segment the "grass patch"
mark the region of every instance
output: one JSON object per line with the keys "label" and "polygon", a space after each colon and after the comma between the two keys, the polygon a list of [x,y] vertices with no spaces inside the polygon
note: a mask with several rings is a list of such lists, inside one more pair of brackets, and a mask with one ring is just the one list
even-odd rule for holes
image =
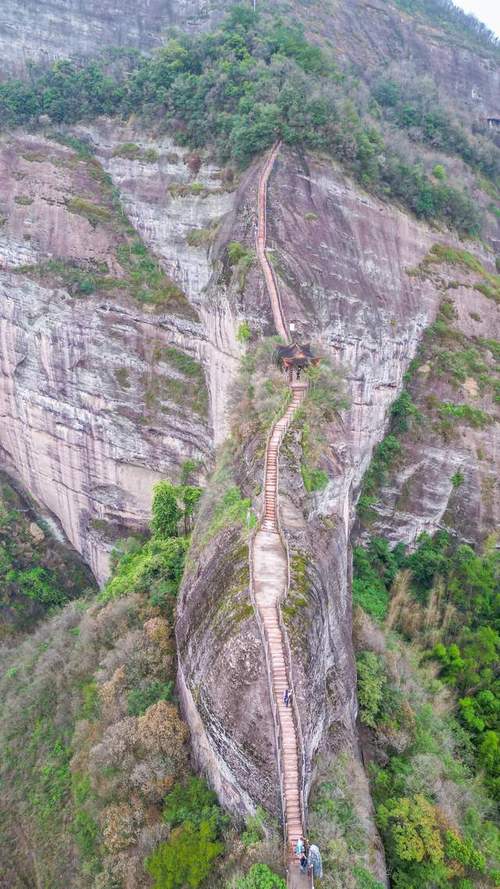
{"label": "grass patch", "polygon": [[301,472],[305,489],[309,493],[319,492],[325,489],[329,481],[328,473],[324,470],[319,468],[315,468],[311,469],[304,465],[301,465]]}
{"label": "grass patch", "polygon": [[61,283],[73,297],[86,296],[99,292],[105,292],[126,287],[126,282],[122,279],[113,278],[105,273],[103,268],[90,265],[79,265],[78,263],[61,260],[50,260],[44,263],[17,267],[12,271],[16,274],[28,275],[38,280],[50,279],[56,284]]}
{"label": "grass patch", "polygon": [[190,247],[207,247],[212,243],[217,233],[218,227],[219,226],[216,225],[205,228],[191,229],[186,236],[186,241]]}
{"label": "grass patch", "polygon": [[120,246],[117,251],[117,257],[127,276],[128,288],[135,299],[139,302],[152,305],[160,309],[183,307],[190,310],[190,306],[182,289],[165,274],[158,263],[149,253],[142,241],[137,239]]}
{"label": "grass patch", "polygon": [[468,251],[456,248],[450,245],[436,244],[431,247],[429,252],[417,268],[425,274],[433,265],[446,264],[472,272],[480,276],[481,280],[476,282],[472,286],[487,297],[497,302],[500,302],[500,275],[494,274],[487,271],[478,258]]}
{"label": "grass patch", "polygon": [[179,404],[187,404],[201,416],[206,417],[208,413],[208,393],[202,365],[196,359],[174,347],[157,346],[153,354],[153,360],[168,365],[185,379],[155,375],[151,379],[147,377],[147,400],[151,408],[155,401],[164,396]]}
{"label": "grass patch", "polygon": [[228,244],[226,250],[226,265],[229,272],[225,277],[227,281],[230,279],[231,274],[237,282],[239,291],[243,291],[246,281],[247,275],[255,260],[255,253],[247,247],[239,242],[233,241]]}
{"label": "grass patch", "polygon": [[112,157],[117,157],[129,160],[138,160],[144,163],[153,163],[159,161],[159,154],[154,148],[143,149],[135,143],[128,142],[117,146],[112,153]]}
{"label": "grass patch", "polygon": [[478,408],[474,408],[467,404],[456,404],[449,402],[440,402],[437,406],[438,412],[443,421],[447,421],[451,419],[460,421],[475,428],[482,428],[493,423],[493,418],[486,412]]}
{"label": "grass patch", "polygon": [[246,321],[241,322],[238,328],[236,336],[237,341],[242,344],[245,344],[249,342],[252,336],[252,331],[249,322],[245,320]]}
{"label": "grass patch", "polygon": [[101,206],[81,197],[72,197],[66,201],[66,206],[69,212],[79,215],[87,219],[94,229],[97,225],[106,223],[111,221],[113,214],[109,208]]}
{"label": "grass patch", "polygon": [[135,160],[139,159],[142,153],[141,147],[134,143],[129,142],[123,143],[114,148],[112,153],[112,157],[117,157],[131,160]]}

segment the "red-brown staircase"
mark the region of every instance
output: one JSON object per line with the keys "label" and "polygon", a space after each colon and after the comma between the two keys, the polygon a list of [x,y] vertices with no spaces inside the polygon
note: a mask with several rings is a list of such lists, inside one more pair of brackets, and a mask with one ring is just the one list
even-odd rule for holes
{"label": "red-brown staircase", "polygon": [[[284,414],[273,426],[267,445],[264,482],[264,496],[262,520],[253,540],[251,556],[252,591],[256,613],[264,645],[270,697],[273,715],[286,853],[287,884],[290,889],[305,889],[312,886],[312,875],[306,876],[301,873],[294,850],[297,839],[305,836],[306,824],[305,812],[303,748],[298,707],[294,693],[289,707],[284,704],[284,690],[293,691],[290,647],[280,608],[282,602],[287,595],[289,579],[288,556],[286,544],[280,530],[279,513],[279,456],[281,443],[288,427],[307,390],[307,383],[291,383],[292,398]],[[288,329],[275,276],[266,255],[267,183],[280,147],[277,142],[266,160],[260,176],[258,192],[258,214],[257,253],[263,272],[271,303],[276,329],[285,341],[289,341]]]}

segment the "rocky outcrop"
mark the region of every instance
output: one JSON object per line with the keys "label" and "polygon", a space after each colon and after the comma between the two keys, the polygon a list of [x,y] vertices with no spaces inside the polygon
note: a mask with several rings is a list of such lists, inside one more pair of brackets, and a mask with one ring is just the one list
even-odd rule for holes
{"label": "rocky outcrop", "polygon": [[[120,191],[121,199],[129,217],[155,255],[159,256],[165,269],[181,286],[200,317],[201,328],[196,349],[207,370],[207,381],[210,388],[212,427],[215,445],[220,444],[227,434],[226,397],[228,386],[237,370],[241,349],[236,339],[238,310],[219,281],[213,280],[213,263],[227,242],[233,239],[234,208],[240,199],[240,193],[226,190],[223,180],[223,171],[214,163],[205,161],[197,173],[191,173],[186,161],[190,153],[176,146],[171,138],[144,138],[142,131],[135,126],[121,126],[114,122],[102,120],[97,126],[77,127],[76,132],[92,144],[100,161]],[[138,146],[142,158],[131,159],[124,158],[120,148],[126,144]],[[207,235],[198,245],[190,243],[190,236],[197,232]],[[158,157],[147,163],[142,159],[149,149]]]}
{"label": "rocky outcrop", "polygon": [[277,817],[280,811],[279,784],[274,747],[273,720],[269,700],[265,660],[259,632],[250,602],[248,544],[241,538],[239,529],[229,527],[209,541],[192,567],[188,565],[179,606],[176,633],[179,660],[178,685],[184,715],[190,727],[195,760],[209,777],[222,802],[241,819],[254,811],[257,803]]}
{"label": "rocky outcrop", "polygon": [[[498,365],[492,350],[500,332],[499,305],[477,290],[470,281],[461,287],[455,279],[453,289],[445,291],[448,304],[452,306],[455,317],[449,322],[453,339],[446,343],[447,353],[457,368],[467,355],[474,356],[468,370],[459,374],[447,371],[429,342],[409,383],[409,392],[420,414],[419,419],[401,439],[401,452],[379,493],[376,511],[370,524],[370,534],[384,537],[394,544],[400,541],[411,545],[423,531],[432,534],[441,529],[448,530],[461,541],[480,546],[488,536],[495,533],[500,521],[498,482],[500,467],[498,440],[500,418],[495,393],[498,382]],[[469,413],[445,422],[435,408],[442,403],[463,406]],[[444,277],[452,275],[467,279],[472,276],[448,267]]]}
{"label": "rocky outcrop", "polygon": [[[95,222],[69,209],[68,201],[81,195],[98,206],[104,199],[101,187],[82,158],[55,143],[33,136],[3,140],[2,215],[2,424],[0,439],[7,465],[22,478],[28,489],[57,515],[71,540],[103,580],[113,537],[143,526],[148,519],[152,483],[164,475],[176,478],[183,460],[190,456],[210,464],[214,441],[225,437],[227,399],[242,350],[235,337],[239,321],[246,318],[254,332],[273,332],[273,320],[264,285],[255,264],[241,282],[225,260],[225,244],[234,239],[253,249],[257,200],[257,176],[251,167],[234,192],[226,191],[219,169],[206,161],[194,178],[180,151],[167,138],[145,140],[136,129],[103,121],[77,132],[93,143],[100,163],[119,187],[127,213],[146,243],[157,253],[168,276],[183,285],[190,302],[169,312],[142,305],[124,290],[77,296],[57,278],[20,269],[28,263],[38,267],[50,258],[95,269],[102,263],[118,279],[125,274],[119,260],[121,230],[115,218]],[[301,552],[308,563],[308,608],[302,612],[294,659],[295,680],[304,716],[304,739],[309,763],[322,743],[355,745],[355,680],[350,635],[349,540],[356,494],[373,448],[385,433],[387,412],[426,326],[435,316],[443,291],[431,278],[410,275],[435,241],[455,242],[450,234],[436,233],[395,208],[365,194],[332,165],[283,149],[269,183],[268,238],[286,315],[302,339],[312,336],[345,372],[352,406],[328,433],[328,487],[313,497],[306,496],[298,471],[299,456],[282,478],[283,527],[293,551]],[[258,715],[266,692],[263,662],[249,672],[242,691],[240,664],[257,632],[252,617],[244,615],[229,637],[216,630],[225,588],[217,569],[221,548],[200,553],[200,577],[188,571],[179,611],[179,649],[184,698],[199,760],[209,770],[223,800],[237,812],[249,811],[257,801],[274,810],[276,775],[263,773],[273,741]],[[172,347],[202,362],[210,394],[208,417],[174,393],[191,392],[192,382],[160,356]],[[413,523],[412,534],[432,524],[436,506],[415,489],[420,508],[429,501],[429,513]],[[250,702],[254,720],[237,722],[242,695]],[[212,233],[203,246],[190,246],[192,229]],[[225,676],[223,697],[219,679],[230,652],[234,669]],[[255,497],[256,472],[243,488]],[[130,144],[138,146],[137,158],[126,157]],[[238,593],[243,607],[249,598],[242,588]],[[447,459],[444,445],[435,466]],[[491,268],[489,254],[482,253],[485,266]],[[204,609],[207,595],[214,608]]]}
{"label": "rocky outcrop", "polygon": [[[206,360],[205,338],[195,312],[184,299],[173,312],[138,301],[130,295],[127,273],[120,264],[119,252],[125,238],[99,181],[99,166],[89,165],[70,150],[42,139],[19,137],[2,140],[0,206],[4,222],[0,230],[1,352],[0,412],[2,417],[0,444],[6,467],[21,479],[28,491],[58,517],[67,535],[101,581],[108,575],[108,551],[116,537],[144,527],[149,520],[152,484],[163,476],[177,477],[184,459],[211,461],[212,437],[203,371],[198,359]],[[114,280],[114,289],[88,294],[78,292],[68,280],[76,271],[82,281]]]}
{"label": "rocky outcrop", "polygon": [[484,123],[493,108],[499,111],[500,74],[494,59],[495,50],[480,44],[464,30],[446,26],[446,15],[439,22],[424,14],[419,16],[418,10],[406,11],[398,4],[384,0],[344,0],[333,7],[314,2],[314,17],[311,16],[310,4],[305,5],[297,0],[293,4],[296,15],[302,19],[311,39],[318,39],[318,34],[328,34],[340,60],[354,66],[362,77],[375,68],[386,68],[388,58],[404,72],[415,71],[419,76],[429,75],[442,93],[461,103],[461,111],[466,115],[471,115]]}
{"label": "rocky outcrop", "polygon": [[[443,295],[443,284],[411,272],[437,240],[459,245],[450,234],[438,233],[361,191],[330,163],[300,157],[286,148],[281,151],[269,183],[268,245],[279,279],[285,315],[301,339],[312,337],[344,372],[352,406],[324,432],[326,443],[322,463],[331,479],[323,492],[307,495],[301,477],[300,429],[295,430],[281,452],[280,487],[282,526],[290,547],[292,579],[290,601],[285,603],[293,652],[293,668],[308,767],[324,744],[337,751],[356,748],[355,672],[351,638],[350,541],[356,497],[374,446],[386,432],[388,408],[401,389],[403,377],[425,330],[435,317]],[[213,623],[210,609],[201,616],[202,594],[211,596],[221,546],[197,554],[201,574],[195,579],[187,573],[179,606],[179,659],[183,685],[210,695],[211,705],[236,712],[242,690],[237,681],[225,684],[219,705],[211,684],[215,669],[193,655],[197,647],[187,640],[205,637]],[[267,747],[254,751],[243,746],[245,757],[238,763],[231,759],[231,793],[224,793],[224,781],[218,781],[225,803],[241,812],[249,798],[266,806],[266,798],[257,782],[248,776],[257,774]],[[214,756],[225,761],[218,736],[204,706],[190,719],[199,761],[213,776]],[[262,329],[273,332],[272,314],[254,268],[248,277],[240,309],[249,319],[260,313]],[[256,183],[254,178],[241,196],[232,236],[251,245],[255,227]],[[265,694],[261,672],[258,677],[245,677],[245,695],[250,701]],[[244,492],[251,492],[247,454],[236,461]],[[243,654],[247,640],[244,632],[232,636],[228,653],[233,661],[235,646]],[[476,521],[474,501],[463,505],[464,521]],[[243,735],[251,724],[231,722],[231,737]],[[225,661],[219,642],[212,649],[215,665]],[[470,310],[471,290],[453,291],[458,304],[464,293]],[[441,442],[441,461],[446,460],[448,444]],[[486,266],[492,268],[488,253],[479,251]],[[252,469],[253,486],[262,473]],[[240,786],[239,803],[235,804],[235,788]],[[203,539],[203,523],[194,533]],[[414,513],[425,506],[420,499]]]}

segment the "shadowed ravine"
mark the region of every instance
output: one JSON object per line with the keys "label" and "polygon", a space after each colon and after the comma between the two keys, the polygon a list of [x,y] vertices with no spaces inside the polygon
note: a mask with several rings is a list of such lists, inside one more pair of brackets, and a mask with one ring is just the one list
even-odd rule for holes
{"label": "shadowed ravine", "polygon": [[[275,744],[280,788],[288,888],[313,886],[312,878],[301,874],[293,848],[298,837],[306,834],[306,814],[303,788],[304,784],[303,748],[299,716],[293,694],[291,706],[285,706],[283,696],[286,689],[293,690],[290,648],[282,619],[280,606],[287,594],[289,579],[288,552],[279,526],[279,499],[278,476],[280,446],[287,429],[305,394],[307,383],[291,383],[292,399],[284,414],[273,426],[268,442],[265,461],[263,514],[251,548],[252,595],[265,652],[268,684],[274,723]],[[267,185],[279,148],[277,142],[266,160],[259,179],[257,253],[263,272],[271,303],[276,330],[288,342],[289,336],[276,281],[266,254],[266,221]]]}

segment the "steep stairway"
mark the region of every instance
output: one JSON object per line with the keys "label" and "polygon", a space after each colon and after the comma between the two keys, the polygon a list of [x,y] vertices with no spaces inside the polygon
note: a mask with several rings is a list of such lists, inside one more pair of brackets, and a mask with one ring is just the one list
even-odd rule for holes
{"label": "steep stairway", "polygon": [[[291,383],[292,398],[285,412],[273,427],[267,444],[264,480],[264,498],[262,520],[253,540],[251,558],[252,588],[255,608],[264,646],[277,752],[286,854],[287,882],[288,889],[305,889],[313,886],[312,875],[306,876],[301,873],[294,851],[297,839],[306,835],[305,811],[302,781],[303,777],[302,746],[299,715],[294,693],[289,707],[284,702],[285,689],[293,690],[290,649],[280,607],[288,591],[288,557],[279,522],[279,456],[281,443],[289,425],[307,390],[307,382]],[[264,276],[271,304],[276,329],[285,342],[289,342],[289,334],[276,279],[266,254],[267,183],[280,147],[278,142],[271,151],[262,168],[258,191],[258,226],[256,242],[257,254]]]}

